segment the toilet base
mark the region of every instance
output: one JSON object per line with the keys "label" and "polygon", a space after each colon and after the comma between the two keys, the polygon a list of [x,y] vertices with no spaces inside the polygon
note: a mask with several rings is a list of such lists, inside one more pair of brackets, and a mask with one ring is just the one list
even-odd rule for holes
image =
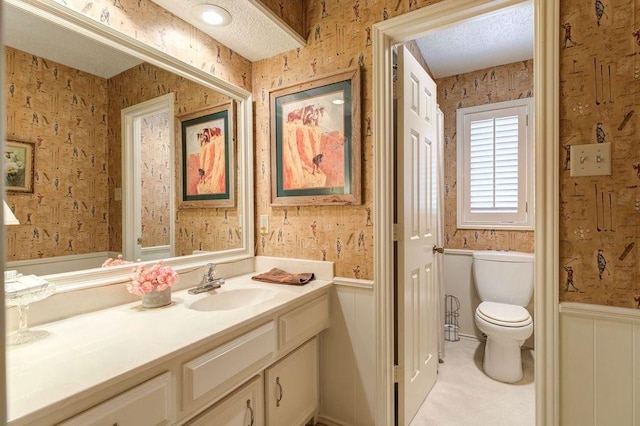
{"label": "toilet base", "polygon": [[484,372],[490,377],[495,380],[508,383],[514,383],[520,381],[523,375],[521,356],[521,346],[524,342],[515,340],[507,341],[502,341],[493,339],[489,336],[486,342],[484,355],[483,366]]}

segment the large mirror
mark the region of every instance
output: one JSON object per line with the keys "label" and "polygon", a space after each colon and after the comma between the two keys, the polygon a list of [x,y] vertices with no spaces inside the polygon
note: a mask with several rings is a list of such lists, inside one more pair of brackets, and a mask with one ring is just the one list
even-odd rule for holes
{"label": "large mirror", "polygon": [[[149,248],[147,256],[128,249],[127,256],[147,259],[193,255],[200,260],[250,256],[252,248],[251,111],[250,92],[234,87],[196,69],[121,36],[116,44],[109,29],[102,30],[90,27],[81,16],[34,9],[15,1],[5,2],[5,67],[7,139],[33,147],[33,163],[26,162],[18,148],[5,152],[5,162],[15,163],[22,175],[33,173],[33,191],[7,191],[5,200],[21,224],[6,227],[7,245],[5,269],[40,274],[62,273],[99,267],[105,259],[124,253],[128,243]],[[197,162],[197,155],[182,162],[176,145],[182,143],[180,117],[204,113],[217,105],[229,105],[233,108],[231,156],[233,206],[178,209],[183,164]],[[127,112],[136,111],[141,106],[131,141],[123,124]],[[168,108],[144,111],[144,105],[163,100]],[[195,165],[196,177],[205,171]],[[100,41],[109,38],[109,47]]]}

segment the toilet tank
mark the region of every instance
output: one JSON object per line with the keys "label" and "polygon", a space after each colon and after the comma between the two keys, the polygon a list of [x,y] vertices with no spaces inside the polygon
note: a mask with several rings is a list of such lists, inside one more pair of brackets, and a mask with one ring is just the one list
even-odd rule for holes
{"label": "toilet tank", "polygon": [[501,251],[473,251],[473,269],[477,291],[481,300],[518,305],[523,307],[527,306],[533,294],[533,261],[534,257],[532,253],[528,253]]}

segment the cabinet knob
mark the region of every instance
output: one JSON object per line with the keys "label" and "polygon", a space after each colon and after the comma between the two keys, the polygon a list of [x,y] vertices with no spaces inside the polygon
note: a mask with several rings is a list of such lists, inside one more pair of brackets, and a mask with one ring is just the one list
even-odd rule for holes
{"label": "cabinet knob", "polygon": [[279,395],[276,401],[276,406],[279,407],[283,397],[283,388],[281,384],[280,385],[279,377],[276,377],[276,384],[278,387],[279,391]]}
{"label": "cabinet knob", "polygon": [[254,411],[252,407],[251,406],[251,401],[249,398],[247,401],[247,408],[250,412],[250,422],[249,426],[253,426],[254,424]]}

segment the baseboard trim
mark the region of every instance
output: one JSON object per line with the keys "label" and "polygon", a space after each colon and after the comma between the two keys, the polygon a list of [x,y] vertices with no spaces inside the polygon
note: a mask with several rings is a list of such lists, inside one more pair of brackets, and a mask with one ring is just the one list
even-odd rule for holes
{"label": "baseboard trim", "polygon": [[356,279],[344,277],[334,277],[333,280],[334,284],[340,286],[359,288],[373,290],[374,285],[374,281],[370,280]]}
{"label": "baseboard trim", "polygon": [[319,414],[317,423],[319,423],[325,426],[352,426],[348,423],[345,423],[333,418],[326,416],[320,415]]}

